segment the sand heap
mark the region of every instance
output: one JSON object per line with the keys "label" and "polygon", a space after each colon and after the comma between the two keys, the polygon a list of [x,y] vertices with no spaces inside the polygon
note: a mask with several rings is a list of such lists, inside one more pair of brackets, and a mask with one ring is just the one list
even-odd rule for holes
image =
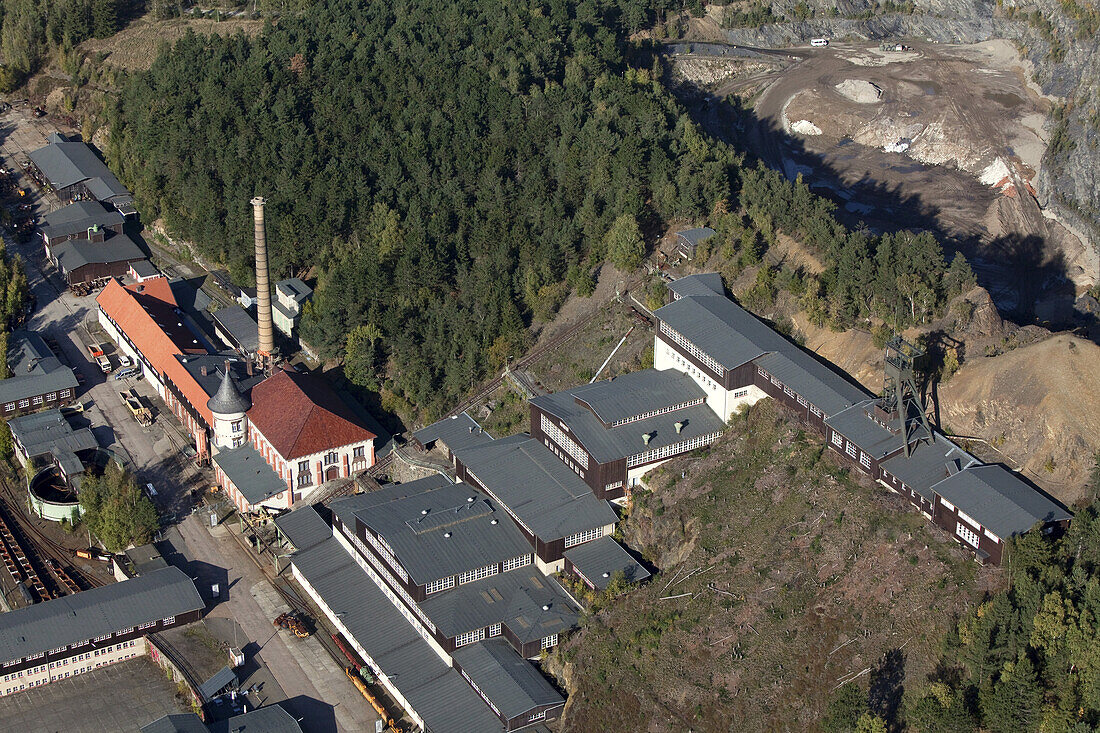
{"label": "sand heap", "polygon": [[845,97],[854,102],[861,104],[874,104],[881,102],[882,91],[879,87],[869,81],[852,79],[847,79],[835,86],[836,90]]}

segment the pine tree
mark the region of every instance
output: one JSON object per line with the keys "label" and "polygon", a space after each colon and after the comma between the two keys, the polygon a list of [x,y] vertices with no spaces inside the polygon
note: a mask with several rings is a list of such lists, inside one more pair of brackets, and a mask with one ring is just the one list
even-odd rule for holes
{"label": "pine tree", "polygon": [[118,31],[118,16],[116,0],[92,0],[92,31],[95,38],[108,38]]}

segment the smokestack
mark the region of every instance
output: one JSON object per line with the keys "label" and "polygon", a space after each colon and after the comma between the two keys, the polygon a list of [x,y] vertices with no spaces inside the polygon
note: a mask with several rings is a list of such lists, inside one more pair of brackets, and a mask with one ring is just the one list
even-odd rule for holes
{"label": "smokestack", "polygon": [[254,212],[255,251],[257,300],[257,316],[259,343],[259,353],[264,357],[269,357],[274,353],[273,327],[268,267],[264,213],[265,200],[258,196],[251,200]]}

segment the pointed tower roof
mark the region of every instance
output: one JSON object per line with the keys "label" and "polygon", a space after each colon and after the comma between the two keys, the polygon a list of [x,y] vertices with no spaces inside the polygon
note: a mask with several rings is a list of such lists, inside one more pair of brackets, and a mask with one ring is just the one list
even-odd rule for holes
{"label": "pointed tower roof", "polygon": [[208,400],[207,407],[212,413],[221,414],[244,413],[251,407],[249,400],[239,391],[227,363],[220,386],[216,394]]}

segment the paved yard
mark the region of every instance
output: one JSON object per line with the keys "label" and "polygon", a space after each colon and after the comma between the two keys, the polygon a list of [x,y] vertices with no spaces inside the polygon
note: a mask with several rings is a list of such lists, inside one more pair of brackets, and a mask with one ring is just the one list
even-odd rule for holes
{"label": "paved yard", "polygon": [[175,687],[160,668],[146,657],[138,657],[71,678],[0,698],[0,730],[51,733],[102,733],[106,731],[136,731],[142,726],[165,715],[189,710],[177,696]]}

